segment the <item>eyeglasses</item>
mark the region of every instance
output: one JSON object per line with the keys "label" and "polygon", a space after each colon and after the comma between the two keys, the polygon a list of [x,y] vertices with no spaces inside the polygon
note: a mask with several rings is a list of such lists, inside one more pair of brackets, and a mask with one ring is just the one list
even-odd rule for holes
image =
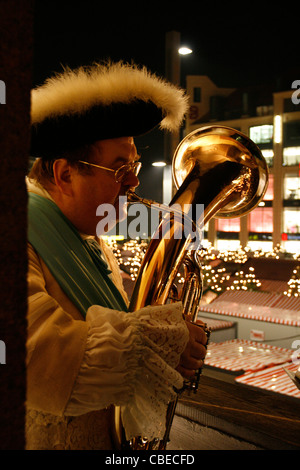
{"label": "eyeglasses", "polygon": [[102,169],[107,171],[114,172],[115,179],[116,183],[123,183],[130,172],[134,173],[135,176],[137,176],[141,168],[142,164],[141,162],[137,161],[123,165],[119,168],[115,170],[98,165],[84,161],[79,160],[78,162],[81,163],[98,168]]}

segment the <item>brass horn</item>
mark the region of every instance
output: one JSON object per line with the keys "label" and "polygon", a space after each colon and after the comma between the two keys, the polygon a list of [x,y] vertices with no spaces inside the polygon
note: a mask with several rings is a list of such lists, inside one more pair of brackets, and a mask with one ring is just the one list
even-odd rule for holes
{"label": "brass horn", "polygon": [[[135,311],[147,305],[156,304],[164,304],[170,301],[181,300],[183,304],[185,319],[196,322],[202,292],[201,273],[201,263],[197,249],[192,243],[195,232],[188,234],[183,229],[184,218],[178,216],[178,208],[186,215],[187,208],[204,205],[204,210],[199,218],[196,210],[191,215],[193,226],[200,232],[211,218],[240,217],[254,209],[262,199],[266,191],[268,182],[268,166],[258,146],[245,135],[234,129],[221,126],[210,126],[196,130],[185,137],[177,147],[172,164],[173,176],[177,191],[169,206],[168,213],[165,215],[151,241],[143,259],[130,301],[129,311]],[[162,440],[149,442],[140,435],[129,444],[132,449],[165,449],[169,438],[169,433],[175,411],[176,403],[171,403],[167,414],[166,433]],[[177,275],[183,265],[185,270],[185,282],[178,298],[174,299],[174,286]],[[119,447],[124,442],[119,412],[116,408],[117,416],[116,423]],[[128,194],[128,202],[138,202],[151,205],[154,201],[148,201],[133,194]],[[198,387],[198,382],[190,384],[190,388],[196,391]],[[174,205],[176,210],[172,212]]]}

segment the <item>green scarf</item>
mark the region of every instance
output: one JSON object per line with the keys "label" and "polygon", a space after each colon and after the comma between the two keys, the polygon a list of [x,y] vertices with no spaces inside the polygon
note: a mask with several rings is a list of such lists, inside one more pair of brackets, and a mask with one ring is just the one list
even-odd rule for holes
{"label": "green scarf", "polygon": [[108,275],[112,271],[108,270],[107,265],[101,257],[101,250],[91,246],[88,241],[84,241],[76,229],[60,210],[55,203],[43,197],[33,193],[29,193],[28,218],[28,240],[41,257],[64,292],[79,310],[85,319],[87,309],[92,305],[99,305],[118,310],[127,311],[127,307],[122,296]]}

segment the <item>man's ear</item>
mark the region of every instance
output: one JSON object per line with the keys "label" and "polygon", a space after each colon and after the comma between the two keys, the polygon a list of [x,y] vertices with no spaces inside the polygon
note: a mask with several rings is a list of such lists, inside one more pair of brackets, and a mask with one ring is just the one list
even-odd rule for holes
{"label": "man's ear", "polygon": [[53,168],[53,173],[56,186],[60,191],[62,193],[68,196],[73,196],[73,188],[72,184],[73,180],[72,176],[73,176],[72,168],[69,163],[66,159],[59,159],[54,161]]}

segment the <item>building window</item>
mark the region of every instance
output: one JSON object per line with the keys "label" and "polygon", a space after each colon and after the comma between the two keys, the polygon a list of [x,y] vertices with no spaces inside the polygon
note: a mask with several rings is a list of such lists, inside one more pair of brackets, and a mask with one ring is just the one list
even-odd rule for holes
{"label": "building window", "polygon": [[285,240],[285,238],[282,242],[282,245],[287,252],[289,253],[298,254],[299,256],[300,252],[300,245],[299,240]]}
{"label": "building window", "polygon": [[299,147],[300,145],[300,122],[299,120],[296,120],[292,121],[284,122],[283,127],[284,143],[284,147]]}
{"label": "building window", "polygon": [[297,208],[293,208],[285,209],[283,212],[283,229],[284,233],[289,234],[288,239],[299,239],[300,229],[300,209],[299,207]]}
{"label": "building window", "polygon": [[201,101],[201,88],[199,87],[194,87],[193,90],[193,102],[198,103],[202,102]]}
{"label": "building window", "polygon": [[274,153],[275,152],[271,149],[262,149],[261,152],[265,159],[268,166],[269,167],[273,167]]}
{"label": "building window", "polygon": [[285,147],[283,150],[283,165],[286,166],[291,166],[298,165],[300,162],[300,146],[296,146],[298,147]]}
{"label": "building window", "polygon": [[217,219],[216,222],[216,230],[219,232],[240,232],[240,218],[225,218],[223,219]]}
{"label": "building window", "polygon": [[240,241],[238,240],[231,240],[225,239],[223,240],[217,240],[216,243],[216,249],[222,252],[223,251],[237,251],[240,247]]}
{"label": "building window", "polygon": [[288,201],[300,200],[300,177],[296,176],[286,176],[284,180],[284,199]]}
{"label": "building window", "polygon": [[269,177],[267,189],[263,199],[265,201],[273,201],[274,197],[274,178],[273,174],[269,174]]}
{"label": "building window", "polygon": [[249,232],[253,234],[258,234],[256,233],[265,234],[273,234],[273,209],[270,207],[258,207],[252,211],[249,215]]}
{"label": "building window", "polygon": [[220,240],[227,241],[232,241],[234,240],[239,241],[240,227],[240,218],[226,218],[222,219],[216,219],[216,228],[217,240],[220,241]]}
{"label": "building window", "polygon": [[250,139],[254,141],[258,146],[262,146],[262,148],[267,148],[264,146],[271,144],[273,140],[273,125],[269,124],[271,125],[267,125],[253,126],[249,128],[249,135]]}
{"label": "building window", "polygon": [[264,241],[261,240],[257,241],[249,241],[247,246],[254,252],[257,250],[257,251],[261,251],[265,253],[270,252],[268,253],[272,252],[273,242],[271,241]]}

